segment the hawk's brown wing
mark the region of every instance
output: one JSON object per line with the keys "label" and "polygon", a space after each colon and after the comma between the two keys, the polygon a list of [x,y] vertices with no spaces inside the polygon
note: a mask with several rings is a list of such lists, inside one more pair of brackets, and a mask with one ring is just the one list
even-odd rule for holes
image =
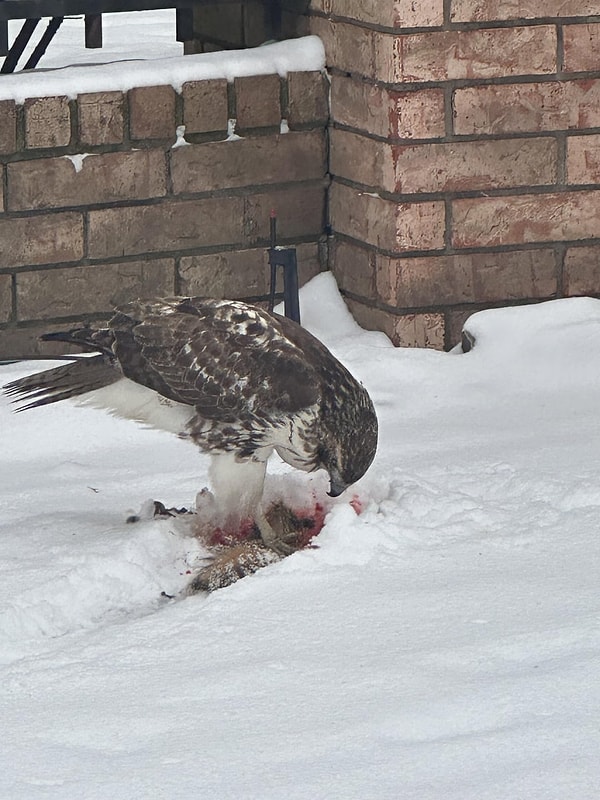
{"label": "hawk's brown wing", "polygon": [[300,349],[284,335],[277,320],[256,307],[240,303],[199,298],[175,298],[151,303],[134,302],[120,308],[109,324],[115,337],[115,351],[125,376],[173,400],[194,406],[203,417],[218,420],[242,419],[248,415],[269,418],[296,412],[317,402],[320,396],[320,388],[317,374]]}

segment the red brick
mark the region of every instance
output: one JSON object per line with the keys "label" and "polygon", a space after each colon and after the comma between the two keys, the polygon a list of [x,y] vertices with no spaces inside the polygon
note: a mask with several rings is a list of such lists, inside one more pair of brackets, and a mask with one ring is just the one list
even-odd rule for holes
{"label": "red brick", "polygon": [[287,134],[267,137],[245,138],[232,141],[214,142],[178,148],[173,151],[171,159],[171,170],[174,193],[204,192],[235,187],[306,180],[323,177],[326,172],[326,147],[324,131],[291,132]]}
{"label": "red brick", "polygon": [[600,134],[584,136],[572,136],[567,139],[567,179],[569,184],[589,184],[600,183]]}
{"label": "red brick", "polygon": [[569,248],[565,256],[563,276],[564,292],[567,296],[582,295],[600,295],[600,245],[589,247]]}
{"label": "red brick", "polygon": [[600,215],[600,191],[582,191],[547,194],[489,198],[489,197],[455,200],[452,205],[453,227],[453,244],[457,247],[491,246],[535,242],[579,240],[598,236],[598,219]]}
{"label": "red brick", "polygon": [[17,273],[17,312],[19,320],[42,319],[104,312],[109,313],[115,306],[136,298],[174,294],[174,259],[140,261],[27,272]]}
{"label": "red brick", "polygon": [[353,188],[334,182],[330,192],[330,208],[331,220],[334,231],[391,252],[399,252],[442,249],[444,245],[445,215],[443,201],[433,201],[418,203],[397,203],[383,199],[377,195],[363,193]]}
{"label": "red brick", "polygon": [[384,189],[390,192],[394,192],[395,182],[391,145],[386,142],[369,138],[365,136],[338,129],[331,129],[330,134],[330,170],[332,175],[350,179],[367,187]]}
{"label": "red brick", "polygon": [[385,27],[418,27],[439,26],[443,25],[443,0],[420,0],[416,2],[412,0],[316,0],[312,0],[311,7],[329,14]]}
{"label": "red brick", "polygon": [[311,71],[307,72],[290,72],[287,77],[288,97],[287,121],[291,129],[310,124],[325,124],[329,117],[328,97],[329,91],[329,85],[325,76],[320,71]]}
{"label": "red brick", "polygon": [[464,31],[453,30],[401,35],[372,30],[316,17],[311,22],[312,31],[321,37],[325,46],[327,65],[352,74],[359,74],[384,83],[405,83],[462,79],[506,77],[516,75],[550,74],[556,71],[556,28],[549,25]]}
{"label": "red brick", "polygon": [[47,97],[26,99],[24,104],[25,126],[25,144],[27,148],[45,148],[66,146],[70,143],[71,133],[70,111],[68,98],[64,96],[57,96],[53,97]]}
{"label": "red brick", "polygon": [[299,280],[299,285],[302,286],[327,268],[326,257],[326,253],[322,236],[319,241],[306,243],[295,245],[296,249]]}
{"label": "red brick", "polygon": [[333,246],[332,261],[334,274],[339,287],[344,291],[373,300],[375,296],[375,273],[374,266],[375,256],[373,251],[344,241],[336,241]]}
{"label": "red brick", "polygon": [[187,133],[196,133],[218,131],[226,132],[228,123],[227,79],[215,79],[211,80],[187,82],[183,84],[182,92],[184,107],[184,122]]}
{"label": "red brick", "polygon": [[[180,259],[179,276],[179,293],[186,295],[209,295],[213,297],[243,298],[263,296],[268,293],[270,272],[267,250],[263,247],[253,249],[248,249],[189,256]],[[318,243],[305,243],[297,246],[296,250],[299,278],[299,284],[303,285],[320,271]]]}
{"label": "red brick", "polygon": [[213,297],[237,298],[264,295],[268,292],[269,269],[265,248],[258,248],[183,257],[180,262],[179,273],[179,292],[185,295],[209,295]]}
{"label": "red brick", "polygon": [[7,154],[15,152],[16,148],[16,103],[12,100],[2,100],[0,103],[0,153]]}
{"label": "red brick", "polygon": [[536,131],[561,130],[592,128],[600,126],[600,80],[589,80],[475,87],[456,90],[454,99],[455,117],[454,129],[456,134],[491,134]]}
{"label": "red brick", "polygon": [[392,147],[396,183],[395,191],[405,193],[455,191],[520,186],[553,184],[557,178],[557,146],[555,141],[548,137],[528,140],[503,140],[476,142],[458,142],[446,144],[428,144],[409,147]]}
{"label": "red brick", "polygon": [[36,358],[40,356],[52,356],[77,353],[81,353],[81,349],[68,345],[63,342],[41,342],[38,337],[45,333],[65,331],[65,323],[54,323],[45,321],[37,324],[28,323],[26,327],[11,326],[0,330],[0,352],[3,358],[10,359],[19,359]]}
{"label": "red brick", "polygon": [[[460,79],[491,78],[520,75],[552,73],[556,71],[556,28],[547,26],[505,28],[465,31],[445,31],[397,36],[394,41],[394,69],[393,82],[430,81],[443,81]],[[380,79],[388,80],[389,75]]]}
{"label": "red brick", "polygon": [[358,299],[347,296],[343,296],[345,303],[356,322],[365,330],[380,331],[384,333],[390,338],[393,328],[393,324],[397,317],[393,314],[374,307]]}
{"label": "red brick", "polygon": [[334,74],[331,78],[331,99],[332,117],[334,121],[381,137],[417,139],[440,138],[445,135],[445,108],[444,93],[442,89],[426,89],[410,92],[401,92],[340,75]]}
{"label": "red brick", "polygon": [[[387,9],[390,8],[392,15],[392,23],[394,27],[422,27],[442,25],[444,20],[443,0],[421,0],[417,3],[412,0],[389,0],[386,4],[386,15],[380,24],[388,25]],[[379,0],[370,0],[375,12],[378,16],[381,12],[381,5]],[[362,0],[359,1],[362,6]]]}
{"label": "red brick", "polygon": [[281,119],[280,96],[280,79],[278,75],[260,75],[235,78],[234,83],[236,102],[236,129],[242,129],[275,126],[279,126]]}
{"label": "red brick", "polygon": [[178,202],[164,202],[158,205],[140,206],[89,211],[89,256],[97,259],[147,253],[183,251],[199,247],[243,242],[243,199],[239,197],[224,197]]}
{"label": "red brick", "polygon": [[79,139],[82,144],[95,146],[122,143],[124,135],[124,97],[122,92],[102,92],[82,94],[77,97],[79,118]]}
{"label": "red brick", "polygon": [[64,212],[25,218],[0,219],[0,238],[4,255],[3,266],[8,267],[47,264],[77,261],[83,257],[83,222],[81,214],[73,212]]}
{"label": "red brick", "polygon": [[[303,286],[311,280],[322,271],[327,268],[326,264],[325,251],[323,237],[319,236],[318,241],[306,242],[299,244],[294,244],[296,251],[296,259],[298,266],[298,285]],[[277,287],[280,292],[283,288],[283,280],[280,270],[277,279]],[[266,261],[268,256],[267,251],[263,249]]]}
{"label": "red brick", "polygon": [[322,235],[325,219],[325,204],[327,184],[325,180],[308,184],[253,193],[244,198],[244,221],[245,241],[250,245],[269,241],[270,231],[270,213],[273,208],[277,214],[277,233],[280,241],[312,237],[317,238]]}
{"label": "red brick", "polygon": [[553,184],[557,177],[557,147],[554,139],[542,138],[527,140],[505,140],[474,142],[435,143],[410,146],[395,145],[341,130],[332,130],[331,135],[331,173],[368,186],[394,193],[424,193]]}
{"label": "red brick", "polygon": [[[12,315],[12,275],[1,274],[0,277],[0,322],[5,323],[9,321]],[[1,357],[6,358],[5,354],[0,346]]]}
{"label": "red brick", "polygon": [[546,0],[542,3],[538,0],[490,0],[452,0],[451,17],[452,22],[488,21],[497,20],[546,18],[551,17],[571,17],[600,14],[600,0]]}
{"label": "red brick", "polygon": [[[181,257],[180,261],[179,274],[179,293],[186,295],[209,295],[213,297],[244,298],[264,296],[268,293],[270,282],[270,271],[267,248],[261,247],[254,249],[247,249]],[[319,246],[317,242],[301,243],[295,247],[297,259],[299,283],[300,287],[322,270],[319,258]],[[281,289],[281,277],[277,286]]]}
{"label": "red brick", "polygon": [[391,119],[391,135],[400,138],[433,138],[445,136],[445,103],[442,89],[425,89],[416,92],[398,93],[391,92],[393,105]]}
{"label": "red brick", "polygon": [[391,340],[397,346],[425,348],[444,350],[445,321],[442,313],[421,313],[421,314],[400,315],[394,325]]}
{"label": "red brick", "polygon": [[394,258],[378,255],[376,262],[377,290],[379,299],[387,305],[408,308],[451,305],[477,302],[486,303],[528,298],[547,298],[555,295],[557,290],[556,266],[553,250],[546,249],[514,252],[465,254],[410,258]]}
{"label": "red brick", "polygon": [[564,67],[565,72],[588,71],[596,71],[598,67],[598,53],[600,49],[600,24],[596,23],[565,25],[563,29]]}
{"label": "red brick", "polygon": [[129,125],[131,138],[136,140],[149,139],[171,139],[175,137],[176,128],[175,111],[175,92],[171,86],[163,85],[161,86],[139,87],[130,90],[128,94],[130,118]]}
{"label": "red brick", "polygon": [[346,304],[359,325],[368,330],[379,330],[386,334],[396,346],[428,348],[442,350],[444,345],[444,318],[442,314],[436,313],[431,313],[400,315],[372,307],[357,301],[352,298],[345,298]]}
{"label": "red brick", "polygon": [[[379,67],[377,50],[384,46],[380,40],[382,35],[372,30],[339,22],[333,22],[321,17],[313,17],[311,21],[311,33],[317,35],[322,39],[325,49],[327,65],[349,73],[364,75],[373,79],[386,80],[385,76],[378,77]],[[393,39],[390,34],[386,38]]]}
{"label": "red brick", "polygon": [[373,307],[350,297],[344,297],[345,302],[352,315],[358,324],[363,328],[367,330],[377,330],[383,332],[391,339],[393,332],[394,324],[397,320],[397,316],[391,313]]}
{"label": "red brick", "polygon": [[69,157],[42,159],[12,163],[8,167],[8,182],[11,210],[21,210],[64,207],[106,203],[130,199],[144,199],[166,195],[166,169],[165,156],[161,150],[144,150],[109,153],[88,156],[83,160],[79,172]]}

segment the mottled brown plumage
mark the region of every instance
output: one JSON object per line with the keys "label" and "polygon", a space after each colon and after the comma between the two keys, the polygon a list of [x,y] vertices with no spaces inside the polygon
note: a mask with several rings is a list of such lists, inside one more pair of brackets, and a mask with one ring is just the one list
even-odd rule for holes
{"label": "mottled brown plumage", "polygon": [[292,320],[237,301],[177,297],[150,301],[134,301],[118,308],[106,329],[81,328],[61,334],[48,334],[42,339],[60,339],[100,353],[8,384],[4,389],[30,408],[81,395],[83,401],[192,439],[197,445],[214,456],[211,472],[220,521],[250,516],[255,519],[265,544],[282,549],[260,506],[267,458],[274,449],[289,464],[309,472],[323,467],[329,474],[333,497],[363,476],[374,458],[377,442],[377,418],[367,392],[321,342]]}

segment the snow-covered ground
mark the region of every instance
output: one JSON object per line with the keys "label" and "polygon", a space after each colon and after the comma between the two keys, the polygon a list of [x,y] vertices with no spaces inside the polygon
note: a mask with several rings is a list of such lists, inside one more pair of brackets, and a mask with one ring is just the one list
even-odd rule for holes
{"label": "snow-covered ground", "polygon": [[[0,797],[9,800],[191,800],[198,797],[251,800],[593,800],[600,785],[600,634],[599,622],[600,512],[600,301],[581,298],[478,314],[469,325],[478,342],[469,354],[393,348],[383,335],[361,331],[348,315],[329,275],[321,275],[302,291],[302,318],[368,386],[380,416],[381,440],[376,462],[356,488],[365,508],[357,517],[346,495],[333,501],[316,549],[304,550],[212,595],[165,601],[159,593],[176,594],[188,581],[202,551],[171,521],[123,522],[147,497],[187,505],[206,480],[207,459],[187,442],[65,403],[13,416],[5,399],[0,407],[2,482],[0,521],[0,716],[4,736],[0,756]],[[321,497],[326,482],[274,465],[271,480],[295,494],[306,484]],[[23,363],[0,367],[0,384],[41,366]]]}

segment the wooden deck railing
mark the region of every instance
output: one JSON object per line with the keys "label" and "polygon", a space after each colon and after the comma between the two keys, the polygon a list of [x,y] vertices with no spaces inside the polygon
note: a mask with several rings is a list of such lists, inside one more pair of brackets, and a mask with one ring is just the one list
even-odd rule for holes
{"label": "wooden deck railing", "polygon": [[[85,47],[90,48],[102,48],[102,14],[108,13],[176,8],[176,40],[182,42],[191,41],[194,35],[193,10],[196,5],[223,5],[239,2],[239,0],[0,0],[0,56],[6,56],[0,72],[5,73],[13,72],[42,18],[50,18],[47,27],[23,69],[34,69],[67,15],[84,15]],[[272,28],[275,35],[280,23],[280,0],[263,0],[270,10]],[[8,21],[17,19],[24,21],[14,42],[9,46]]]}

